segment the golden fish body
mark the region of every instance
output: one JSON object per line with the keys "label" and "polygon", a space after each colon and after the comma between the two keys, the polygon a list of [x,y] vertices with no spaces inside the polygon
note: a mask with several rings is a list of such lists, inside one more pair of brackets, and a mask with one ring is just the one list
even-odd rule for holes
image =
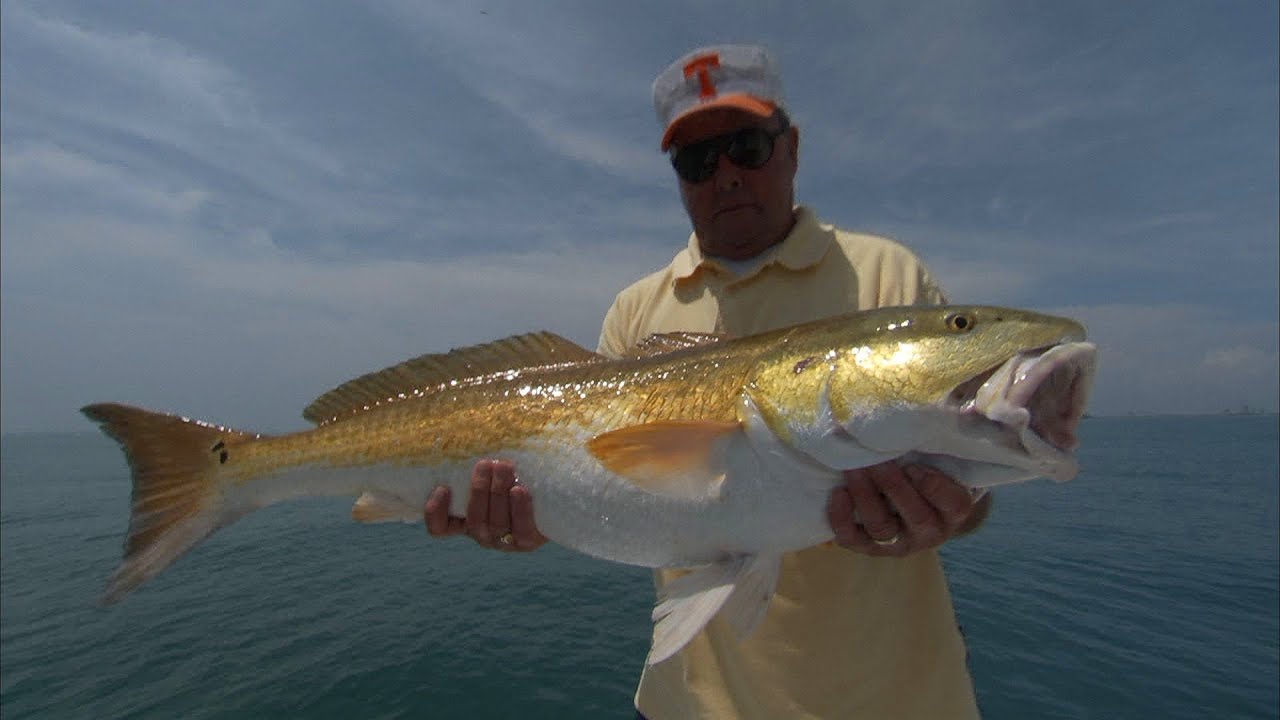
{"label": "golden fish body", "polygon": [[548,333],[537,333],[414,360],[352,381],[322,396],[303,414],[319,426],[289,435],[263,436],[112,404],[91,405],[83,410],[124,446],[134,473],[133,512],[123,560],[104,597],[117,601],[217,529],[260,507],[296,496],[359,495],[353,514],[357,520],[420,522],[424,499],[440,483],[453,488],[453,515],[464,515],[471,466],[482,457],[509,457],[533,496],[538,529],[560,544],[604,559],[652,567],[704,567],[673,586],[654,614],[660,627],[650,663],[674,653],[723,606],[744,635],[757,623],[772,593],[779,555],[831,539],[824,508],[841,470],[906,456],[935,464],[974,488],[1044,475],[1064,479],[1075,473],[1070,451],[1093,372],[1093,349],[1075,321],[1010,309],[986,307],[907,307],[856,313],[732,341],[694,333],[655,336],[629,358],[608,360]]}

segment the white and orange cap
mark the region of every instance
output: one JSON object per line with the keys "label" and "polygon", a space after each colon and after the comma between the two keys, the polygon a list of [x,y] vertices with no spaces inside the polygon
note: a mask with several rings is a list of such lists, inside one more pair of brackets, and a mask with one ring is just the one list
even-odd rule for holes
{"label": "white and orange cap", "polygon": [[676,127],[682,120],[699,111],[719,107],[730,107],[768,118],[782,103],[781,80],[772,57],[763,47],[747,45],[720,45],[695,50],[671,64],[653,82],[653,100],[658,119],[664,130],[660,148],[665,151],[669,147]]}

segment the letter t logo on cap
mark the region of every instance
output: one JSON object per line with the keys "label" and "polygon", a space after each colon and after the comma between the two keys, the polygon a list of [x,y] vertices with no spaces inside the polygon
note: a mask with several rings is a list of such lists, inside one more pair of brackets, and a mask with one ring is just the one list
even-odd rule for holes
{"label": "letter t logo on cap", "polygon": [[717,93],[716,87],[710,76],[710,70],[720,68],[720,59],[718,53],[705,54],[693,58],[683,68],[684,77],[688,78],[697,73],[700,86],[699,98],[704,100],[715,97]]}
{"label": "letter t logo on cap", "polygon": [[726,44],[695,49],[668,65],[655,79],[652,86],[654,106],[659,122],[664,129],[660,146],[665,152],[670,144],[677,124],[693,113],[719,107],[735,108],[763,118],[770,118],[782,101],[781,83],[771,57],[765,49],[759,46]]}

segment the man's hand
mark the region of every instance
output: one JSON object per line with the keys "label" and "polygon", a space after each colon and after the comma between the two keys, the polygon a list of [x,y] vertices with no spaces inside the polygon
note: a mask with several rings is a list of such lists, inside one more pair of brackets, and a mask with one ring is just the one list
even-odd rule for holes
{"label": "man's hand", "polygon": [[424,507],[424,518],[428,533],[434,537],[445,537],[465,533],[484,547],[505,551],[525,552],[534,550],[548,541],[535,527],[532,500],[529,491],[518,483],[512,462],[499,460],[481,460],[473,467],[466,518],[451,517],[448,513],[452,491],[446,486],[439,486],[429,496]]}
{"label": "man's hand", "polygon": [[839,545],[872,556],[901,557],[938,546],[957,535],[972,531],[985,519],[992,503],[989,493],[976,501],[970,491],[937,470],[921,465],[900,466],[893,461],[882,464],[844,472],[845,484],[832,491],[828,506],[828,518]]}

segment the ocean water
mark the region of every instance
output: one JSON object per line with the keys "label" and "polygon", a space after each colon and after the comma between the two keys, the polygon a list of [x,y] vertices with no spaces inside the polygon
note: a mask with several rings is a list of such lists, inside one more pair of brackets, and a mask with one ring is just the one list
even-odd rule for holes
{"label": "ocean water", "polygon": [[[647,571],[597,561],[552,546],[521,557],[483,551],[464,540],[430,542],[420,526],[358,526],[348,520],[349,501],[317,500],[267,508],[220,533],[121,604],[104,610],[92,603],[118,559],[129,503],[126,466],[112,442],[97,435],[4,435],[0,444],[0,717],[18,718],[630,718],[633,687],[647,649],[652,588]],[[1082,475],[1063,485],[1040,481],[998,491],[994,515],[980,532],[947,545],[944,554],[981,704],[986,718],[1276,718],[1280,710],[1279,421],[1273,416],[1093,418],[1083,422]]]}

